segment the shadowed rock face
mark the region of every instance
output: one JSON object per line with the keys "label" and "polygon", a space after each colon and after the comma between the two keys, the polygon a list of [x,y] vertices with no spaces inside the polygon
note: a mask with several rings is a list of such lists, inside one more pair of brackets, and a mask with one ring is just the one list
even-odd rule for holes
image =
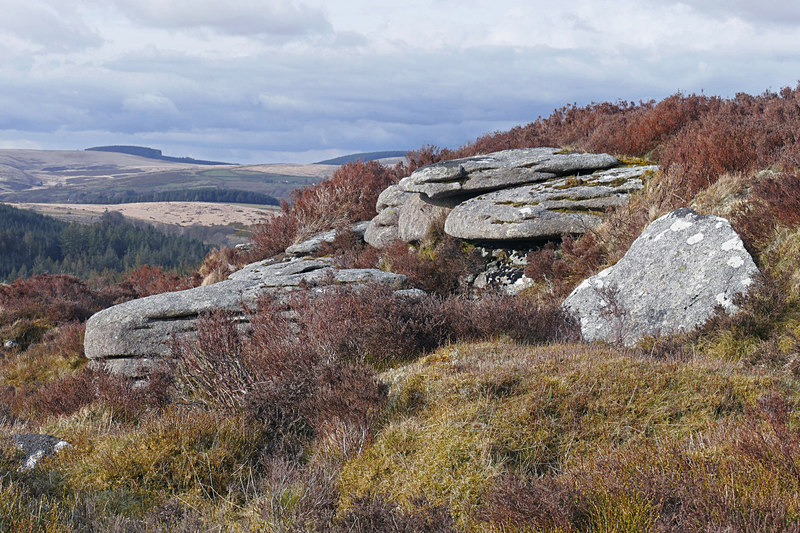
{"label": "shadowed rock face", "polygon": [[85,339],[85,354],[95,365],[100,364],[111,371],[139,378],[165,365],[171,356],[170,342],[173,336],[194,335],[199,315],[216,310],[228,310],[239,314],[243,322],[247,320],[243,307],[252,306],[261,295],[288,293],[304,286],[330,282],[340,284],[362,284],[372,282],[382,282],[400,286],[405,282],[405,276],[385,272],[375,269],[336,269],[326,259],[300,260],[271,264],[269,260],[254,263],[230,275],[229,279],[216,284],[187,290],[160,294],[123,303],[98,312],[87,321]]}
{"label": "shadowed rock face", "polygon": [[729,313],[737,310],[732,302],[736,296],[746,292],[758,270],[738,235],[727,220],[718,217],[700,215],[689,209],[678,209],[652,222],[636,240],[623,258],[615,265],[584,281],[564,302],[564,307],[580,319],[582,334],[586,341],[601,340],[632,345],[644,336],[692,330],[713,315],[715,306],[720,305]]}

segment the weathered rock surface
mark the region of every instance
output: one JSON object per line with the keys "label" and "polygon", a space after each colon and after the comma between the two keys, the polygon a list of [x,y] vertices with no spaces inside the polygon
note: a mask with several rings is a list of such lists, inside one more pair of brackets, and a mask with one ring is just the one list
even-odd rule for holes
{"label": "weathered rock surface", "polygon": [[400,214],[399,208],[417,194],[404,191],[395,184],[386,189],[379,195],[376,205],[377,216],[370,221],[364,236],[365,241],[372,246],[378,248],[384,248],[399,237],[398,223]]}
{"label": "weathered rock surface", "polygon": [[398,208],[398,237],[405,242],[409,242],[422,241],[429,233],[434,226],[439,225],[440,229],[450,211],[450,207],[439,205],[435,205],[423,199],[421,195],[415,194],[410,197],[407,202]]}
{"label": "weathered rock surface", "polygon": [[473,240],[523,241],[557,238],[566,233],[579,234],[597,225],[607,207],[622,205],[628,201],[630,193],[641,188],[646,174],[655,170],[657,166],[620,167],[617,159],[607,154],[563,153],[558,148],[531,148],[503,151],[491,154],[443,162],[421,168],[394,186],[388,188],[379,196],[376,207],[377,215],[369,224],[364,237],[366,242],[377,248],[383,248],[397,238],[407,242],[421,241],[434,225],[446,217],[445,232],[454,237]]}
{"label": "weathered rock surface", "polygon": [[199,314],[219,310],[227,310],[244,315],[241,307],[254,304],[261,295],[269,293],[286,293],[304,286],[330,282],[340,284],[360,284],[372,282],[382,282],[400,286],[405,282],[405,276],[374,269],[336,269],[326,259],[296,259],[287,262],[270,264],[268,260],[251,264],[230,275],[229,279],[215,284],[182,291],[159,294],[123,303],[96,313],[87,321],[85,339],[85,353],[88,358],[114,372],[136,377],[141,377],[163,366],[166,358],[171,355],[170,342],[173,336],[193,334]]}
{"label": "weathered rock surface", "polygon": [[737,311],[732,299],[747,290],[758,270],[739,237],[727,220],[717,217],[700,215],[689,209],[678,209],[652,222],[617,264],[584,281],[564,302],[564,307],[580,319],[582,334],[586,341],[602,340],[614,343],[634,344],[644,336],[691,330],[700,325],[713,314],[715,306],[720,305],[729,313]]}
{"label": "weathered rock surface", "polygon": [[[316,235],[299,243],[289,246],[285,251],[288,256],[299,257],[317,254],[324,243],[331,243],[335,240],[337,233],[337,229],[333,229]],[[354,223],[349,229],[363,238],[366,230],[370,222],[368,221]]]}
{"label": "weathered rock surface", "polygon": [[460,196],[474,196],[481,193],[528,183],[540,182],[562,175],[589,173],[596,170],[609,168],[619,164],[617,159],[607,154],[563,153],[557,148],[544,147],[509,150],[489,154],[442,162],[421,168],[399,182],[399,188],[406,191],[420,193],[432,199]]}
{"label": "weathered rock surface", "polygon": [[51,456],[58,452],[62,449],[71,445],[69,443],[51,435],[41,434],[28,434],[16,434],[11,437],[16,447],[24,453],[23,463],[20,467],[20,470],[32,470],[43,457]]}
{"label": "weathered rock surface", "polygon": [[456,206],[448,216],[445,225],[445,232],[453,237],[475,240],[536,240],[557,238],[564,234],[580,234],[598,225],[607,207],[625,205],[629,200],[630,194],[643,187],[643,177],[658,168],[654,166],[640,166],[599,171],[585,176],[553,179],[539,183],[495,191],[467,200]]}

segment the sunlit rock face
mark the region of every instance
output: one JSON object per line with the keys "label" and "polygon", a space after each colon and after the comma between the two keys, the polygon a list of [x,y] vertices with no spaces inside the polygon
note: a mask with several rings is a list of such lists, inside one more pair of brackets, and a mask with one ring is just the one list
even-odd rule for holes
{"label": "sunlit rock face", "polygon": [[656,170],[656,166],[624,166],[610,154],[567,153],[560,149],[547,147],[509,150],[434,164],[419,169],[382,193],[376,205],[377,216],[371,221],[366,231],[365,240],[374,247],[383,248],[397,238],[409,243],[421,241],[431,230],[444,223],[444,232],[453,237],[476,241],[496,241],[497,247],[512,246],[521,241],[539,241],[584,233],[600,223],[608,207],[623,205],[628,202],[630,194],[642,188],[646,177]]}
{"label": "sunlit rock face", "polygon": [[714,313],[715,306],[721,306],[729,313],[735,312],[734,299],[748,290],[758,270],[738,235],[727,220],[715,216],[700,215],[686,208],[676,210],[652,222],[634,242],[624,257],[615,265],[585,280],[565,300],[564,307],[580,319],[583,338],[588,341],[598,340],[633,345],[645,336],[692,330],[704,322]]}

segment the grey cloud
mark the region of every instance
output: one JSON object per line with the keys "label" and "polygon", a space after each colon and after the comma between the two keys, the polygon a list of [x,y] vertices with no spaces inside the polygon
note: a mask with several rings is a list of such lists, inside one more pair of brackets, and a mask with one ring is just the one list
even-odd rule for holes
{"label": "grey cloud", "polygon": [[549,47],[527,48],[502,47],[443,51],[398,50],[381,55],[343,44],[320,51],[282,51],[232,59],[211,59],[148,48],[74,75],[45,73],[42,81],[3,66],[0,105],[5,111],[0,120],[0,144],[14,134],[19,140],[75,148],[101,144],[144,144],[196,157],[254,163],[287,160],[312,161],[337,152],[416,148],[426,144],[455,147],[490,132],[529,122],[565,104],[607,100],[661,98],[678,90],[724,94],[732,89],[759,93],[771,84],[794,83],[784,73],[800,72],[800,59],[792,56],[727,56],[674,50],[657,57],[639,50],[621,50],[616,56],[602,55],[598,50],[557,50]]}
{"label": "grey cloud", "polygon": [[4,34],[9,35],[35,46],[45,47],[50,51],[65,52],[101,45],[103,40],[97,33],[76,16],[74,12],[68,8],[68,4],[52,4],[44,1],[28,0],[11,0],[3,3],[3,11],[0,20],[0,35]]}
{"label": "grey cloud", "polygon": [[716,19],[722,19],[733,17],[752,23],[766,23],[791,26],[800,23],[800,3],[791,0],[686,0],[677,3],[673,0],[648,0],[648,3],[662,5],[686,5],[698,12]]}
{"label": "grey cloud", "polygon": [[266,2],[257,0],[243,0],[236,2],[221,2],[217,0],[171,0],[167,2],[160,0],[116,0],[117,7],[136,22],[151,26],[169,28],[207,28],[233,35],[280,35],[284,36],[313,34],[331,32],[331,27],[323,11],[292,0],[271,0]]}

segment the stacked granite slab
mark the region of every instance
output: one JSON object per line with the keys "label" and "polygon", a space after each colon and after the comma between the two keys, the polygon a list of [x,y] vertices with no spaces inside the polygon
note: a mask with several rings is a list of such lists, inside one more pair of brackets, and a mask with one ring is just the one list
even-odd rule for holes
{"label": "stacked granite slab", "polygon": [[419,169],[382,193],[376,205],[377,214],[366,230],[365,241],[380,249],[396,239],[411,242],[422,240],[434,225],[444,222],[444,231],[453,237],[482,241],[533,241],[557,238],[565,234],[580,234],[597,225],[608,207],[622,205],[628,201],[630,194],[643,187],[646,176],[656,170],[655,166],[624,167],[616,158],[607,154],[568,153],[556,148],[531,148],[502,151],[490,154],[442,162]]}
{"label": "stacked granite slab", "polygon": [[273,263],[269,260],[253,263],[230,275],[229,279],[215,284],[182,291],[159,294],[123,303],[98,312],[87,321],[85,337],[85,353],[95,366],[101,366],[109,371],[134,377],[142,377],[171,363],[171,339],[194,334],[200,315],[217,310],[226,310],[237,314],[244,325],[247,319],[246,309],[266,294],[284,294],[321,284],[358,285],[375,282],[387,283],[400,288],[407,277],[375,269],[338,269],[326,258],[315,259],[295,259],[284,262]]}

